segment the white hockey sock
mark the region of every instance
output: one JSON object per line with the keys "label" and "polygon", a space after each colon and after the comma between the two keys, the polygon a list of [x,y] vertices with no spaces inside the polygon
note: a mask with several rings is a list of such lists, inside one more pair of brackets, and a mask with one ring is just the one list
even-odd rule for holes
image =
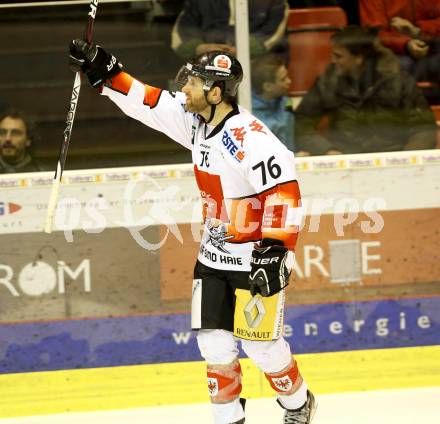
{"label": "white hockey sock", "polygon": [[223,404],[212,404],[214,419],[215,424],[230,424],[240,420],[244,417],[244,412],[238,397],[237,399],[231,402]]}
{"label": "white hockey sock", "polygon": [[307,399],[307,391],[308,387],[304,380],[298,390],[294,393],[290,395],[278,395],[278,399],[284,408],[291,410],[293,409],[297,409],[303,406]]}

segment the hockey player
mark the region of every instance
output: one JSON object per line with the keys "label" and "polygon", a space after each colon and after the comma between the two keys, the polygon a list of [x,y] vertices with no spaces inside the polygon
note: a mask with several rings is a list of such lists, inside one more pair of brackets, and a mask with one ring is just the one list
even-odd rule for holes
{"label": "hockey player", "polygon": [[197,340],[200,351],[207,364],[208,386],[215,424],[241,424],[245,422],[244,399],[240,399],[242,374],[239,361],[238,340],[244,351],[264,374],[277,395],[277,401],[285,410],[283,423],[304,424],[311,421],[315,408],[315,401],[292,356],[289,345],[282,336],[285,292],[293,263],[293,253],[301,217],[300,194],[296,177],[293,156],[265,125],[236,103],[237,89],[243,77],[241,65],[235,57],[220,51],[205,53],[181,68],[175,80],[182,87],[180,92],[170,92],[144,84],[123,71],[120,62],[101,47],[76,39],[70,45],[70,63],[73,70],[85,73],[92,85],[118,105],[124,113],[161,132],[191,150],[195,175],[202,199],[205,228],[194,272],[191,318],[193,330],[198,330]]}

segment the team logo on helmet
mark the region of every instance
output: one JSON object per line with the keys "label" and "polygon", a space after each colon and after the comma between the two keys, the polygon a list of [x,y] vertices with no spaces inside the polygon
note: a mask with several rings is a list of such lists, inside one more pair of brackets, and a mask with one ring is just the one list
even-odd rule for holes
{"label": "team logo on helmet", "polygon": [[207,70],[211,70],[223,73],[227,75],[230,75],[231,71],[232,62],[230,58],[228,56],[224,55],[218,55],[214,57],[213,62],[212,60],[213,65],[207,65],[206,68]]}
{"label": "team logo on helmet", "polygon": [[230,69],[232,64],[232,63],[229,57],[225,55],[219,55],[214,58],[213,62],[215,67],[221,68]]}

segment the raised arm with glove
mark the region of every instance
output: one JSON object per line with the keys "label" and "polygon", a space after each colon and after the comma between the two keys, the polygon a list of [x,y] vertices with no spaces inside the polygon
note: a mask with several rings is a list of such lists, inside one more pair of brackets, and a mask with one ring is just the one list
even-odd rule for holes
{"label": "raised arm with glove", "polygon": [[93,87],[97,88],[103,85],[105,82],[121,72],[123,67],[113,54],[107,52],[101,47],[93,43],[88,43],[81,39],[75,39],[70,43],[69,48],[70,52],[69,59],[69,66],[75,73],[80,71],[87,75],[90,83]]}

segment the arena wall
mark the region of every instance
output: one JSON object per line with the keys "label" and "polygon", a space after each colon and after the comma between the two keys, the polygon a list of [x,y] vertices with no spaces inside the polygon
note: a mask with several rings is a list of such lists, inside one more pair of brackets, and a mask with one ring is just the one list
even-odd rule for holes
{"label": "arena wall", "polygon": [[[7,175],[0,177],[0,417],[79,410],[115,408],[207,400],[201,358],[190,325],[189,313],[193,267],[201,234],[201,206],[191,164],[166,166],[66,171],[52,235],[42,233],[52,175],[48,173]],[[305,212],[292,279],[288,288],[284,333],[303,367],[310,385],[322,392],[431,385],[438,384],[440,371],[437,359],[440,351],[440,152],[434,150],[297,159],[297,168]],[[269,388],[250,362],[243,359],[246,396],[270,396]]]}

